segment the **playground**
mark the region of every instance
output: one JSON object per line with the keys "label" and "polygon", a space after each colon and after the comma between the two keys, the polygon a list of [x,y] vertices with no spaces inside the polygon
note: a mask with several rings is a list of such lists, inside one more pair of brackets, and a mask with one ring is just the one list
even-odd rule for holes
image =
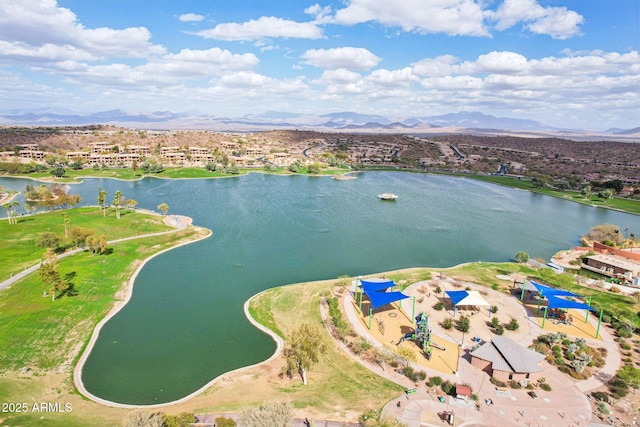
{"label": "playground", "polygon": [[[460,357],[464,352],[492,339],[496,334],[496,328],[491,322],[496,322],[504,327],[504,335],[525,346],[529,345],[542,333],[563,332],[573,337],[595,340],[599,329],[586,317],[590,315],[594,321],[598,318],[578,302],[547,295],[541,299],[530,292],[521,292],[519,285],[514,284],[510,292],[499,292],[479,285],[452,279],[442,275],[434,274],[434,279],[422,281],[405,286],[383,278],[360,279],[352,286],[353,307],[361,327],[374,339],[393,352],[402,347],[412,352],[418,365],[446,374],[455,374],[459,369]],[[469,330],[463,333],[455,327],[462,316],[469,318]],[[514,331],[505,327],[514,319],[519,325]],[[552,306],[560,304],[561,308],[549,307],[550,300]]]}

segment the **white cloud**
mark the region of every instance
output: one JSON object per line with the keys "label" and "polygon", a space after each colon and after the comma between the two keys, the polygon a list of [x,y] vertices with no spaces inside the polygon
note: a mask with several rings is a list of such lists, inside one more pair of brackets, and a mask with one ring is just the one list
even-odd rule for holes
{"label": "white cloud", "polygon": [[343,69],[338,69],[334,70],[325,70],[320,78],[314,81],[314,83],[323,85],[334,84],[344,85],[357,83],[362,81],[363,79],[361,74],[349,70]]}
{"label": "white cloud", "polygon": [[377,65],[381,59],[368,50],[363,48],[347,47],[331,49],[310,49],[303,53],[302,57],[305,61],[305,63],[310,64],[323,69],[336,69],[367,70]]}
{"label": "white cloud", "polygon": [[523,72],[527,66],[527,58],[520,54],[506,51],[500,52],[493,51],[487,54],[479,56],[475,63],[479,72],[483,72],[505,74],[517,74]]}
{"label": "white cloud", "polygon": [[314,16],[314,22],[318,23],[322,23],[330,21],[330,15],[332,10],[331,6],[327,6],[323,7],[318,4],[314,4],[304,10],[305,13]]}
{"label": "white cloud", "polygon": [[435,58],[426,58],[411,64],[415,75],[419,77],[423,76],[438,77],[449,75],[453,72],[456,67],[454,64],[458,59],[452,55],[442,55]]}
{"label": "white cloud", "polygon": [[164,47],[150,43],[151,34],[145,27],[132,27],[119,30],[104,27],[92,29],[87,28],[77,21],[75,14],[68,9],[59,7],[55,0],[22,0],[18,2],[0,1],[0,40],[5,48],[0,51],[0,57],[10,52],[13,60],[38,58],[42,60],[91,59],[103,59],[109,57],[131,58],[164,53]]}
{"label": "white cloud", "polygon": [[287,38],[318,39],[323,37],[321,29],[313,23],[301,23],[270,16],[272,17],[261,17],[256,20],[252,20],[242,23],[225,23],[219,24],[212,29],[204,30],[194,33],[202,38],[234,41],[243,41],[260,40],[266,38]]}
{"label": "white cloud", "polygon": [[546,34],[557,39],[564,39],[578,35],[581,32],[579,26],[583,23],[584,19],[581,15],[564,7],[544,7],[538,4],[537,0],[505,0],[503,4],[491,15],[496,22],[496,29],[501,30],[509,28],[515,25],[519,22],[525,22],[525,28],[534,33],[539,34]]}
{"label": "white cloud", "polygon": [[182,22],[199,22],[203,20],[204,20],[204,16],[199,14],[191,13],[187,13],[179,16],[178,19]]}
{"label": "white cloud", "polygon": [[489,36],[488,32],[484,25],[485,13],[482,9],[481,4],[473,0],[406,0],[402,1],[392,0],[351,0],[345,8],[337,10],[333,18],[333,22],[338,24],[351,25],[367,22],[377,22],[386,26],[400,27],[405,31],[414,31],[421,34],[434,33],[444,33],[450,35]]}
{"label": "white cloud", "polygon": [[376,70],[369,74],[366,80],[377,86],[396,89],[400,87],[404,87],[409,86],[418,81],[419,81],[419,77],[414,74],[412,67],[408,67],[398,70],[390,70],[382,69]]}

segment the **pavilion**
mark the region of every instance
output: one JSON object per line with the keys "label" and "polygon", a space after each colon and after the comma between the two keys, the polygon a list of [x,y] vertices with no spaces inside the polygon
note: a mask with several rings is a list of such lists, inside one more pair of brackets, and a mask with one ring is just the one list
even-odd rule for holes
{"label": "pavilion", "polygon": [[[462,290],[460,291],[445,291],[445,294],[449,297],[453,304],[454,310],[454,318],[456,313],[458,306],[466,306],[479,307],[481,306],[490,307],[490,304],[482,297],[478,291],[472,291]],[[489,315],[491,314],[491,310],[489,310]]]}

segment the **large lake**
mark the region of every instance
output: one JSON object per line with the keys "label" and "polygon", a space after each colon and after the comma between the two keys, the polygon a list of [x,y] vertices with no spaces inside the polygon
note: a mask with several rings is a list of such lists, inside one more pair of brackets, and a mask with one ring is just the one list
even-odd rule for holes
{"label": "large lake", "polygon": [[[116,190],[139,201],[139,207],[155,210],[157,205],[166,201],[172,213],[192,216],[194,223],[214,230],[212,238],[172,250],[151,260],[142,270],[135,283],[133,295],[128,305],[106,324],[84,368],[82,378],[89,392],[111,401],[133,404],[156,404],[184,397],[225,372],[264,360],[276,349],[271,339],[251,326],[242,313],[243,302],[259,291],[284,284],[366,274],[409,267],[446,267],[469,261],[508,261],[519,251],[547,259],[557,251],[579,243],[579,237],[595,225],[609,223],[640,233],[640,217],[582,205],[563,200],[463,178],[405,173],[377,172],[360,174],[357,180],[333,180],[327,177],[251,175],[233,178],[200,180],[172,180],[148,179],[132,182],[93,178],[69,189],[83,196],[83,204],[97,204],[97,186],[106,190],[111,201]],[[30,180],[2,178],[0,186],[23,191]],[[376,195],[390,191],[400,196],[396,202],[381,202]]]}

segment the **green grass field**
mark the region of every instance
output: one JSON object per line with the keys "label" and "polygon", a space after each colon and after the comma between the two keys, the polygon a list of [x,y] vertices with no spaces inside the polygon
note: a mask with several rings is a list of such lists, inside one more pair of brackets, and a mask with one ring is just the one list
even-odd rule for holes
{"label": "green grass field", "polygon": [[62,212],[67,213],[70,221],[69,228],[80,227],[95,230],[96,235],[104,235],[109,240],[169,230],[172,228],[163,223],[163,218],[159,216],[140,213],[125,209],[121,209],[121,218],[116,220],[115,209],[108,209],[105,218],[97,206],[59,211],[54,211],[35,215],[19,217],[17,224],[12,225],[5,219],[0,221],[0,260],[0,281],[4,281],[11,276],[39,262],[45,250],[36,246],[36,240],[43,232],[51,232],[64,239],[64,226]]}
{"label": "green grass field", "polygon": [[[187,229],[157,236],[151,236],[113,244],[110,254],[94,255],[87,252],[59,259],[59,271],[62,276],[71,273],[76,273],[72,280],[78,293],[74,296],[62,296],[53,301],[48,297],[43,297],[44,288],[38,274],[33,273],[0,292],[0,388],[0,401],[5,402],[54,402],[61,401],[73,403],[73,414],[44,414],[44,422],[41,414],[30,411],[26,413],[0,414],[0,424],[17,425],[118,425],[124,411],[103,407],[80,397],[72,385],[71,371],[96,325],[124,294],[118,294],[142,259],[182,242],[207,235],[208,231],[197,228]],[[19,374],[24,366],[30,369],[28,374]],[[152,216],[145,217],[153,223],[157,220]],[[139,220],[144,220],[145,215],[139,215]],[[114,419],[108,417],[117,411]],[[118,221],[112,216],[111,221]]]}

